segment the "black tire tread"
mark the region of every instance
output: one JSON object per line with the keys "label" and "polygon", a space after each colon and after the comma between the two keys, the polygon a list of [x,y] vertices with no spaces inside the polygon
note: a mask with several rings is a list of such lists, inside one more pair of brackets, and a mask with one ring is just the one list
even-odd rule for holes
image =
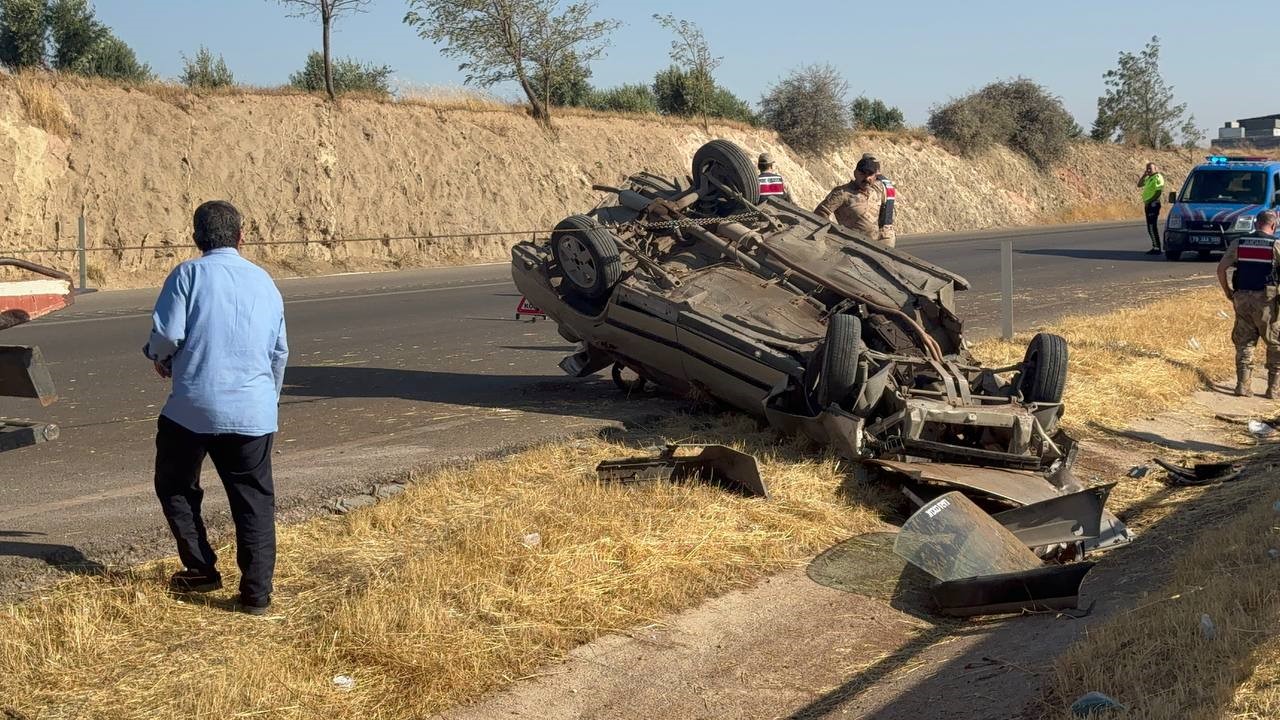
{"label": "black tire tread", "polygon": [[818,398],[820,409],[824,410],[833,403],[842,403],[848,400],[856,388],[858,363],[864,352],[864,346],[861,334],[861,322],[856,316],[841,314],[829,318],[823,350],[822,374],[818,386]]}
{"label": "black tire tread", "polygon": [[1039,333],[1034,336],[1029,344],[1024,362],[1028,364],[1022,377],[1020,384],[1024,400],[1029,402],[1048,403],[1061,402],[1065,389],[1068,371],[1068,347],[1065,339],[1058,335],[1047,333]]}
{"label": "black tire tread", "polygon": [[564,281],[572,285],[580,293],[590,299],[597,299],[608,294],[620,280],[623,272],[619,248],[611,231],[600,226],[589,216],[579,214],[569,216],[560,222],[552,232],[551,247],[556,263],[560,265],[558,234],[568,231],[577,233],[591,249],[597,260],[598,278],[597,283],[591,288],[578,287],[566,274]]}
{"label": "black tire tread", "polygon": [[[701,166],[707,161],[713,159],[731,169],[738,181],[736,189],[753,205],[759,204],[759,176],[755,165],[749,156],[741,147],[729,140],[717,139],[706,143],[695,152],[692,165],[694,187],[701,185]],[[736,183],[725,183],[732,186]]]}

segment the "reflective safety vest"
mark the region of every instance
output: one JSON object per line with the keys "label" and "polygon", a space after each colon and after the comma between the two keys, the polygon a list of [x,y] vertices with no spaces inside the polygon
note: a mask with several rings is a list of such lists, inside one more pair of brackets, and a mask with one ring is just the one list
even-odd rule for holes
{"label": "reflective safety vest", "polygon": [[1250,291],[1264,291],[1267,286],[1276,284],[1275,272],[1275,251],[1276,237],[1255,232],[1239,239],[1235,274],[1233,284],[1235,290]]}
{"label": "reflective safety vest", "polygon": [[759,174],[759,194],[762,199],[771,196],[782,196],[786,195],[785,183],[783,177],[778,173],[771,171],[764,171]]}
{"label": "reflective safety vest", "polygon": [[896,190],[892,182],[888,178],[883,175],[878,175],[877,179],[883,186],[885,190],[885,199],[880,211],[878,223],[880,227],[892,226],[894,218],[894,204],[896,197]]}

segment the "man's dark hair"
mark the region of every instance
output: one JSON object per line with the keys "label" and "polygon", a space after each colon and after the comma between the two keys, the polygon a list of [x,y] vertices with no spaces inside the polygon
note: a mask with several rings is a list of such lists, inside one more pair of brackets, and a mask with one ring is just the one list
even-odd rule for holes
{"label": "man's dark hair", "polygon": [[242,223],[241,216],[237,209],[229,202],[219,200],[205,202],[196,209],[193,220],[195,244],[204,253],[218,248],[236,247],[240,240]]}
{"label": "man's dark hair", "polygon": [[855,168],[856,171],[873,176],[877,174],[879,169],[878,163],[875,161],[866,157],[859,160]]}

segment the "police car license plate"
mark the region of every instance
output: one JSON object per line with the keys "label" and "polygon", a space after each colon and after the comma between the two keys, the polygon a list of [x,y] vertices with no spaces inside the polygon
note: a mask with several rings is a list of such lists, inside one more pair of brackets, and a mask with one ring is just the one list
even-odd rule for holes
{"label": "police car license plate", "polygon": [[1219,238],[1216,236],[1194,235],[1190,237],[1192,244],[1205,245],[1215,245],[1219,244]]}

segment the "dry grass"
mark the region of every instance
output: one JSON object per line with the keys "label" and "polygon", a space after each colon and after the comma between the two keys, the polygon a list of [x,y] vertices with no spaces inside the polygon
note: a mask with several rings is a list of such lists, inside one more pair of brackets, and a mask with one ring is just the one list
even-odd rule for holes
{"label": "dry grass", "polygon": [[[0,611],[0,706],[41,719],[75,717],[145,718],[160,717],[229,718],[257,712],[269,717],[386,718],[417,717],[532,672],[538,665],[595,636],[646,622],[795,562],[843,537],[875,527],[883,490],[855,485],[832,457],[816,457],[796,444],[777,445],[772,435],[737,417],[696,425],[694,420],[673,421],[660,428],[665,435],[732,441],[762,455],[764,473],[775,496],[771,501],[743,499],[712,488],[656,486],[630,489],[596,484],[592,470],[598,459],[634,452],[634,448],[597,440],[538,448],[511,457],[423,477],[399,499],[350,515],[282,529],[276,600],[281,616],[260,621],[165,595],[160,583],[171,564],[106,577],[86,577],[64,582],[40,597]],[[342,693],[330,680],[340,673],[356,678],[355,690]],[[524,543],[531,533],[540,533],[540,543]],[[224,591],[213,599],[215,605],[231,597]]]}
{"label": "dry grass", "polygon": [[27,119],[33,126],[38,127],[51,134],[65,137],[73,131],[74,126],[52,86],[36,74],[24,72],[12,77],[12,84],[23,106]]}
{"label": "dry grass", "polygon": [[1143,219],[1143,211],[1141,205],[1135,202],[1117,202],[1100,203],[1062,208],[1052,212],[1044,213],[1039,220],[1039,224],[1064,224]]}
{"label": "dry grass", "polygon": [[[1201,532],[1176,562],[1173,578],[1167,585],[1139,601],[1135,608],[1089,631],[1057,664],[1053,690],[1063,706],[1089,690],[1101,691],[1125,704],[1127,711],[1110,713],[1108,717],[1145,720],[1238,718],[1242,720],[1280,717],[1280,560],[1269,558],[1268,549],[1280,547],[1280,514],[1271,506],[1278,496],[1276,456],[1255,462],[1253,475],[1218,489],[1202,508],[1192,532]],[[1206,638],[1200,630],[1201,614],[1208,614],[1216,630],[1215,638]],[[1244,511],[1232,510],[1244,502]],[[1065,712],[1052,717],[1068,718]]]}
{"label": "dry grass", "polygon": [[[1234,374],[1234,349],[1230,342],[1231,308],[1218,289],[1205,289],[1176,295],[1153,303],[1097,316],[1083,315],[1069,316],[1048,330],[1066,337],[1070,354],[1068,384],[1064,399],[1067,410],[1063,423],[1069,431],[1089,435],[1100,429],[1124,427],[1130,420],[1174,408],[1195,390]],[[995,338],[977,343],[973,351],[980,360],[996,366],[1021,360],[1031,334],[1024,334],[1007,343]]]}
{"label": "dry grass", "polygon": [[[222,611],[232,591],[217,594],[208,604],[170,599],[161,588],[172,561],[101,577],[76,577],[0,614],[0,707],[42,718],[234,717],[256,712],[270,717],[402,718],[444,708],[516,679],[596,636],[647,622],[805,558],[841,538],[877,527],[888,490],[855,482],[838,461],[796,441],[783,442],[736,415],[710,421],[679,417],[658,428],[657,435],[690,440],[729,441],[759,455],[774,497],[769,501],[742,499],[711,488],[660,485],[627,489],[596,484],[591,468],[601,459],[635,452],[623,441],[591,440],[540,447],[513,456],[422,476],[400,498],[350,515],[282,528],[276,595],[280,616],[257,620]],[[1174,405],[1205,380],[1198,367],[1227,368],[1226,321],[1216,315],[1223,302],[1195,293],[1145,307],[1094,318],[1071,317],[1056,329],[1072,342],[1072,378],[1067,400],[1072,427],[1112,424]],[[984,342],[975,352],[988,361],[1020,359],[1026,339],[1011,344]],[[356,689],[345,693],[330,682],[338,673],[355,677]],[[224,571],[230,571],[231,548],[222,548]]]}

